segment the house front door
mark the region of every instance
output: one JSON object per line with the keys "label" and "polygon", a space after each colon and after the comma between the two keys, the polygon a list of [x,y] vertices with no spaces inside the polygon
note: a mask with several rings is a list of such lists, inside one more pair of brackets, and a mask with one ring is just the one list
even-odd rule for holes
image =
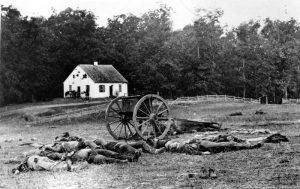
{"label": "house front door", "polygon": [[81,90],[79,85],[77,88],[77,93],[76,97],[79,98],[80,98],[81,94]]}
{"label": "house front door", "polygon": [[109,88],[109,97],[113,97],[113,86],[112,84]]}
{"label": "house front door", "polygon": [[88,85],[86,85],[86,97],[89,97],[90,95],[90,86]]}

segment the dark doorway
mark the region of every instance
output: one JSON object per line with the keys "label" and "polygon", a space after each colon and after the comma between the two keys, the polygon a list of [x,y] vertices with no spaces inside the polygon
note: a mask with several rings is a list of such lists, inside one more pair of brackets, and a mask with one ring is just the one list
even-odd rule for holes
{"label": "dark doorway", "polygon": [[109,88],[109,96],[112,97],[113,97],[113,86],[112,84]]}
{"label": "dark doorway", "polygon": [[88,85],[86,85],[86,97],[87,97],[91,96],[89,95],[90,93],[90,86]]}
{"label": "dark doorway", "polygon": [[81,94],[81,89],[79,85],[77,88],[77,93],[76,97],[79,98],[80,98]]}

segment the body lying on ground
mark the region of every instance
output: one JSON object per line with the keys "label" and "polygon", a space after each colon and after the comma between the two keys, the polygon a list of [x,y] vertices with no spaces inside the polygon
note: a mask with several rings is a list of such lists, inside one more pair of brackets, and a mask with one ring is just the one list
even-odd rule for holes
{"label": "body lying on ground", "polygon": [[[137,161],[141,155],[142,151],[147,153],[156,154],[166,151],[178,153],[184,153],[194,155],[205,155],[213,153],[246,149],[252,149],[261,147],[264,143],[285,142],[289,140],[286,137],[278,133],[263,138],[259,138],[256,140],[247,140],[238,138],[228,134],[221,134],[199,138],[195,138],[182,142],[176,140],[165,140],[149,139],[147,142],[143,141],[138,141],[129,143],[112,141],[108,142],[101,139],[97,139],[93,141],[85,140],[78,138],[73,141],[68,141],[75,138],[69,139],[67,137],[57,138],[54,144],[41,146],[40,149],[28,155],[24,162],[20,164],[17,168],[12,171],[15,173],[31,170],[44,170],[51,171],[76,170],[86,167],[81,164],[86,165],[86,162],[95,164],[114,163],[124,163]],[[249,141],[256,141],[253,143]]]}
{"label": "body lying on ground", "polygon": [[114,163],[124,163],[138,161],[139,157],[140,157],[142,152],[157,154],[163,152],[165,148],[157,149],[152,147],[144,141],[138,141],[129,143],[121,142],[114,142],[116,141],[107,142],[101,139],[97,139],[93,141],[87,140],[82,139],[77,137],[69,136],[69,133],[65,133],[61,136],[56,138],[55,142],[53,144],[45,145],[38,145],[40,147],[24,154],[28,157],[15,169],[13,169],[14,174],[19,172],[32,170],[33,171],[45,170],[50,171],[60,171],[67,170],[71,171],[75,169],[79,169],[85,166],[77,166],[78,162],[86,162],[95,164]]}
{"label": "body lying on ground", "polygon": [[228,151],[233,151],[247,149],[252,149],[261,147],[265,143],[269,143],[288,142],[288,139],[284,136],[278,133],[274,133],[266,137],[260,137],[255,140],[251,139],[250,140],[242,139],[236,137],[228,134],[222,134],[205,137],[199,138],[194,138],[187,141],[169,140],[151,140],[150,142],[155,148],[165,147],[166,151],[180,153],[184,153],[194,155],[207,155],[207,154],[223,152]]}

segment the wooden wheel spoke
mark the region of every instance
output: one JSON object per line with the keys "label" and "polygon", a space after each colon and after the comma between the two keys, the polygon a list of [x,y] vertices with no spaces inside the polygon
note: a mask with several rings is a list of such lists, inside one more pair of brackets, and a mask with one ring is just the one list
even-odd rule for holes
{"label": "wooden wheel spoke", "polygon": [[143,103],[142,103],[144,107],[145,107],[149,114],[148,115],[152,114],[151,113],[151,111],[150,111],[144,101]]}
{"label": "wooden wheel spoke", "polygon": [[118,101],[116,101],[116,103],[120,111],[122,111],[122,108],[120,106]]}
{"label": "wooden wheel spoke", "polygon": [[169,110],[167,109],[166,109],[158,113],[156,114],[159,115],[160,115]]}
{"label": "wooden wheel spoke", "polygon": [[131,122],[128,122],[130,125],[134,127],[134,123],[133,125]]}
{"label": "wooden wheel spoke", "polygon": [[111,106],[111,110],[112,110],[118,114],[119,116],[120,112],[119,110],[119,112],[113,108]]}
{"label": "wooden wheel spoke", "polygon": [[154,136],[156,139],[156,131],[155,127],[157,127],[156,123],[154,121],[153,126],[153,130]]}
{"label": "wooden wheel spoke", "polygon": [[121,124],[121,121],[119,120],[115,120],[117,121],[109,122],[110,126],[111,125],[115,123],[120,122]]}
{"label": "wooden wheel spoke", "polygon": [[[131,137],[132,136],[134,135],[130,128],[131,127],[127,124],[126,124],[130,133],[131,133]],[[130,123],[130,122],[129,121],[129,123]]]}
{"label": "wooden wheel spoke", "polygon": [[164,103],[162,102],[158,107],[156,111],[156,113],[158,113],[161,107]]}
{"label": "wooden wheel spoke", "polygon": [[139,127],[144,124],[150,121],[150,120],[151,119],[147,120],[139,124],[137,127]]}
{"label": "wooden wheel spoke", "polygon": [[110,115],[107,117],[112,118],[122,119],[121,118],[121,116],[117,116],[119,117]]}
{"label": "wooden wheel spoke", "polygon": [[[129,122],[128,123],[134,128],[135,128],[135,127],[133,123]],[[135,129],[133,130],[135,131],[131,133],[136,133]],[[132,131],[131,129],[129,130]],[[130,126],[129,127],[130,129]],[[134,135],[135,134],[133,134],[133,135]]]}
{"label": "wooden wheel spoke", "polygon": [[125,138],[128,139],[128,137],[126,129],[127,124],[125,125],[124,126]]}
{"label": "wooden wheel spoke", "polygon": [[170,118],[166,117],[157,117],[157,120],[160,121],[166,121]]}
{"label": "wooden wheel spoke", "polygon": [[149,117],[137,117],[137,119],[145,120],[149,119]]}
{"label": "wooden wheel spoke", "polygon": [[160,128],[159,124],[160,124],[157,120],[155,123],[157,124],[155,124],[161,135],[163,133]]}
{"label": "wooden wheel spoke", "polygon": [[113,131],[114,133],[119,126],[120,126],[121,122],[120,122]]}
{"label": "wooden wheel spoke", "polygon": [[146,113],[140,109],[137,110],[140,111],[147,116],[148,116],[150,115]]}
{"label": "wooden wheel spoke", "polygon": [[150,113],[153,113],[153,108],[152,104],[151,97],[147,100],[149,101],[149,105]]}
{"label": "wooden wheel spoke", "polygon": [[120,138],[121,133],[123,129],[123,126],[125,125],[122,124],[119,134],[118,138]]}

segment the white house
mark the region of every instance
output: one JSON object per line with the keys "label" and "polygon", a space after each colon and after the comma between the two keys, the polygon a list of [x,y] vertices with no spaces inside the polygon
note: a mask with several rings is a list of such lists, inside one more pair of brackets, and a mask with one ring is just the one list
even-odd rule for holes
{"label": "white house", "polygon": [[[94,65],[85,64],[81,64],[76,67],[66,79],[63,83],[64,87],[64,97],[66,97],[66,92],[71,91],[75,91],[80,93],[83,98],[87,96],[91,98],[101,98],[113,96],[128,96],[128,81],[111,65],[100,65],[96,62],[94,62]],[[82,93],[85,92],[85,94]]]}

